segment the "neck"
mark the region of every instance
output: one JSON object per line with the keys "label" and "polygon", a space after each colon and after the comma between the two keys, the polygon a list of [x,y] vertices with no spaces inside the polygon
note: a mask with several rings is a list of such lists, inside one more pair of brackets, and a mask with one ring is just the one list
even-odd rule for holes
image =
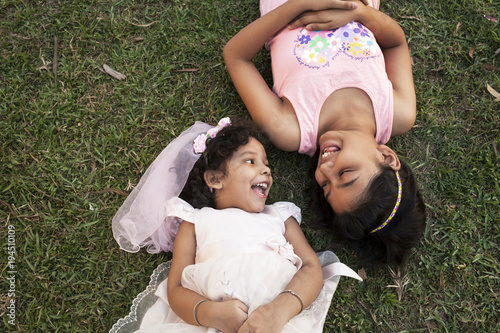
{"label": "neck", "polygon": [[324,103],[321,109],[318,132],[318,137],[324,133],[331,130],[354,131],[360,131],[375,136],[376,132],[376,126],[373,108],[371,100],[365,92],[356,88],[347,88],[336,91],[329,96]]}

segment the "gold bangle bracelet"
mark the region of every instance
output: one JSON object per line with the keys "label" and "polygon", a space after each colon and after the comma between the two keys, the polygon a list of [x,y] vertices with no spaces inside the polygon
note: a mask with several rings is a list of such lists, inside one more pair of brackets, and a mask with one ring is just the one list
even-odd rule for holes
{"label": "gold bangle bracelet", "polygon": [[299,314],[303,311],[304,307],[304,304],[300,296],[291,290],[285,290],[280,293],[280,294],[287,293],[289,293],[294,296],[299,300],[301,307],[301,308],[298,314]]}
{"label": "gold bangle bracelet", "polygon": [[198,326],[204,327],[205,326],[201,325],[197,318],[197,312],[198,306],[202,303],[206,301],[208,301],[208,299],[203,299],[196,303],[196,304],[193,309],[193,316]]}

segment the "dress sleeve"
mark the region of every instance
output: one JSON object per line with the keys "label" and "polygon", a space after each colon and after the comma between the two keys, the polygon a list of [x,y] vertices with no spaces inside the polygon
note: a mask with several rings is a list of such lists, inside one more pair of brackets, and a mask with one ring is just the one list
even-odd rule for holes
{"label": "dress sleeve", "polygon": [[290,216],[294,217],[297,221],[300,226],[301,222],[301,211],[299,207],[294,204],[290,202],[277,202],[272,205],[276,210],[277,210],[280,217],[283,221],[286,221]]}
{"label": "dress sleeve", "polygon": [[178,197],[174,197],[165,202],[165,218],[163,223],[159,226],[157,231],[151,236],[151,242],[147,244],[149,253],[156,253],[160,251],[166,251],[164,252],[172,251],[175,238],[179,227],[183,220],[191,223],[195,223],[195,217],[198,210],[194,208],[188,203]]}
{"label": "dress sleeve", "polygon": [[178,197],[174,197],[167,201],[165,205],[166,213],[168,217],[175,217],[181,220],[183,220],[194,224],[195,222],[196,216],[200,209],[193,208],[190,204],[183,200]]}

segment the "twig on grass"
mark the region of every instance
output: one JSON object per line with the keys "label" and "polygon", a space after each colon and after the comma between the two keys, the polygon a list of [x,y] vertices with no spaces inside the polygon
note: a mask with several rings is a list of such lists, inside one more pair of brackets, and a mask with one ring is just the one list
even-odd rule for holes
{"label": "twig on grass", "polygon": [[54,76],[57,80],[58,61],[58,43],[57,38],[58,37],[54,36],[54,52],[53,59],[52,68],[54,75]]}

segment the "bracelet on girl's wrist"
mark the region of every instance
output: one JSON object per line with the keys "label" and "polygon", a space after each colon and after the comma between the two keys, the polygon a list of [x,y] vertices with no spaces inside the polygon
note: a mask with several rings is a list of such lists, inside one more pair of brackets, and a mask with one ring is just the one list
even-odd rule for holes
{"label": "bracelet on girl's wrist", "polygon": [[201,325],[197,318],[197,310],[200,304],[206,301],[208,301],[208,299],[203,299],[196,303],[196,304],[193,309],[193,316],[198,326],[204,327],[205,326]]}
{"label": "bracelet on girl's wrist", "polygon": [[301,307],[301,308],[298,314],[299,314],[303,311],[304,307],[304,304],[301,297],[297,294],[291,290],[285,290],[281,292],[280,295],[284,293],[289,293],[294,296],[299,300]]}

